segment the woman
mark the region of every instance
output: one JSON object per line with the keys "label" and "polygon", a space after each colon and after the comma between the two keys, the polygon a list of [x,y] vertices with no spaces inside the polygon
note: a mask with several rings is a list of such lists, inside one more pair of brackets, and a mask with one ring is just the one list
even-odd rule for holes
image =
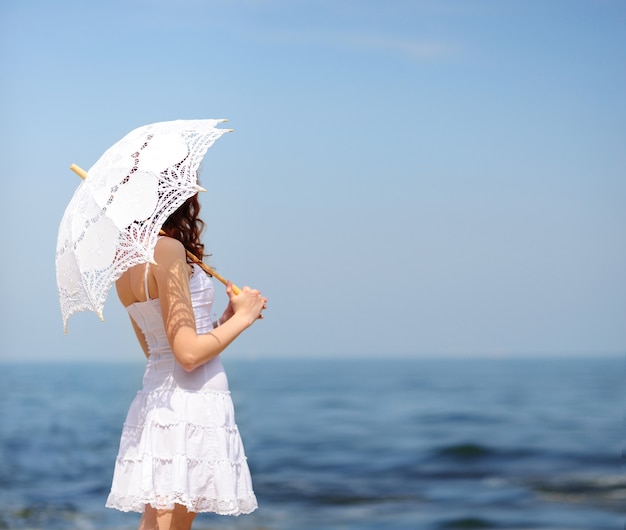
{"label": "woman", "polygon": [[261,317],[267,301],[259,291],[245,287],[235,296],[229,283],[226,288],[229,304],[217,322],[211,322],[211,308],[214,298],[213,282],[198,265],[191,264],[185,255],[187,250],[202,260],[205,246],[199,241],[204,224],[198,217],[200,205],[195,194],[173,213],[163,226],[164,236],[158,239],[154,255],[156,264],[139,264],[127,270],[116,283],[119,298],[129,313],[134,330],[147,358],[143,387],[131,404],[123,430],[110,494],[106,506],[124,511],[143,512],[139,530],[189,530],[197,512],[212,512],[229,516],[252,512],[257,506],[242,443],[234,418],[234,411],[220,354],[240,334]]}

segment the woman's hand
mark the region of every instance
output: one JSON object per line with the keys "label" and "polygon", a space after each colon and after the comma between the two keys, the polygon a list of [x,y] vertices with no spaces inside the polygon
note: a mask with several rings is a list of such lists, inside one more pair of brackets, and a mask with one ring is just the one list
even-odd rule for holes
{"label": "woman's hand", "polygon": [[232,307],[233,314],[245,318],[249,326],[258,319],[263,318],[262,312],[266,307],[267,299],[261,295],[260,291],[244,286],[239,294],[235,295],[232,290],[232,285],[229,281],[225,290],[230,300],[229,306]]}
{"label": "woman's hand", "polygon": [[229,302],[221,317],[220,317],[218,321],[218,325],[220,325],[224,323],[232,317],[234,313],[234,309],[231,301],[229,299]]}

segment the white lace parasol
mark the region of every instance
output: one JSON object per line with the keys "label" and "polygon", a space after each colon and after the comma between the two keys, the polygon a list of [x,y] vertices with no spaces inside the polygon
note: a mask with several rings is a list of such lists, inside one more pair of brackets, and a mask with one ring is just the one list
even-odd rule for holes
{"label": "white lace parasol", "polygon": [[231,129],[219,129],[218,125],[227,120],[177,120],[151,124],[135,129],[107,150],[89,170],[86,178],[78,187],[66,209],[59,228],[56,252],[56,271],[63,325],[66,332],[69,317],[78,311],[89,310],[96,312],[102,320],[103,307],[110,288],[125,270],[139,263],[152,262],[154,250],[159,232],[164,222],[185,200],[201,190],[197,181],[198,168],[207,150],[219,137]]}

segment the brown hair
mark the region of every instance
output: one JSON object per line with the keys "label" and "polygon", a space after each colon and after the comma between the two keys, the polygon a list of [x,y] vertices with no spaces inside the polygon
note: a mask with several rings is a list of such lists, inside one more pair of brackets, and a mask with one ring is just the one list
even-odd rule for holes
{"label": "brown hair", "polygon": [[168,236],[179,240],[189,252],[201,260],[205,257],[204,250],[204,245],[200,239],[201,234],[206,224],[198,217],[200,206],[197,193],[186,200],[165,222],[162,227],[163,232]]}

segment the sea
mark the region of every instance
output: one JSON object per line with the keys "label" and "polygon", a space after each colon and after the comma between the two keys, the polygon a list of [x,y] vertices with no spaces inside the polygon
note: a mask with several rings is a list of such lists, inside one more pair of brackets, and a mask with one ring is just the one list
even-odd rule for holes
{"label": "sea", "polygon": [[[193,530],[330,530],[577,529],[594,530],[623,529],[626,521],[626,479],[623,466],[625,357],[619,356],[445,359],[398,359],[383,355],[375,359],[230,359],[223,357],[260,507],[254,514],[236,517],[199,514]],[[104,508],[125,413],[141,382],[143,364],[5,363],[0,365],[0,528],[39,530],[130,530],[138,527],[139,515]]]}

